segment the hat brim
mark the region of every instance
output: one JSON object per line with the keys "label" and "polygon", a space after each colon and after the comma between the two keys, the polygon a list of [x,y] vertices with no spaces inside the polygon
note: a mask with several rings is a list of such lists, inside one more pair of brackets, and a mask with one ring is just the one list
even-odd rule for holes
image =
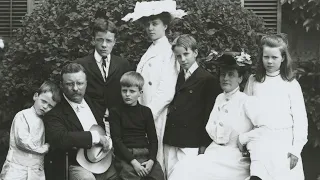
{"label": "hat brim", "polygon": [[230,68],[234,67],[235,68],[240,66],[236,63],[235,57],[234,59],[235,53],[225,53],[223,54],[214,61],[212,63],[220,67],[230,67]]}
{"label": "hat brim", "polygon": [[131,22],[138,20],[143,17],[148,17],[154,15],[158,15],[164,12],[168,12],[171,16],[171,19],[180,18],[181,18],[186,15],[187,15],[187,13],[180,9],[177,10],[176,7],[176,2],[174,1],[170,1],[166,0],[168,1],[161,1],[141,2],[137,2],[133,13],[130,13],[123,17],[122,20],[127,22],[128,21],[133,21]]}
{"label": "hat brim", "polygon": [[112,162],[112,156],[113,152],[111,149],[107,154],[101,161],[94,163],[88,162],[85,157],[85,152],[83,148],[81,148],[80,150],[79,148],[76,158],[77,162],[84,168],[89,171],[96,174],[101,174],[107,171],[110,166]]}

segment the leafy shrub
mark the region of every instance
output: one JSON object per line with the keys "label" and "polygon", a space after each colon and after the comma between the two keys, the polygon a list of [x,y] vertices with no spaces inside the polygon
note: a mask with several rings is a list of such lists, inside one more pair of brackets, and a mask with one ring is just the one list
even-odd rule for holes
{"label": "leafy shrub", "polygon": [[309,138],[308,136],[309,142],[313,144],[312,145],[316,147],[320,147],[320,59],[309,59],[311,60],[303,61],[299,61],[298,59],[298,64],[296,65],[300,68],[297,68],[298,72],[299,83],[300,83],[304,96],[307,111],[308,115],[309,125],[309,134],[308,132]]}
{"label": "leafy shrub", "polygon": [[318,0],[280,0],[283,5],[283,12],[285,19],[295,23],[295,24],[299,24],[304,27],[308,32],[309,30],[310,29],[315,29],[319,31],[320,29],[320,10],[319,12],[320,6],[320,1]]}
{"label": "leafy shrub", "polygon": [[[1,84],[0,93],[0,108],[7,109],[11,112],[15,112],[21,109],[23,103],[27,100],[31,100],[31,96],[36,88],[46,79],[50,78],[56,80],[61,68],[65,63],[86,55],[93,49],[92,36],[90,29],[96,10],[102,7],[108,11],[107,15],[118,27],[119,33],[117,37],[117,43],[113,52],[127,59],[133,63],[137,63],[150,44],[142,27],[137,23],[128,23],[121,21],[121,18],[133,11],[136,0],[103,0],[47,0],[37,6],[31,15],[25,17],[23,21],[23,28],[17,30],[15,34],[16,36],[8,46],[10,47],[6,53],[0,71]],[[257,55],[258,47],[256,42],[259,38],[259,34],[266,32],[263,26],[263,21],[251,12],[241,8],[239,3],[222,0],[177,0],[178,7],[185,10],[189,13],[183,20],[174,21],[168,32],[168,36],[170,40],[182,33],[188,33],[194,35],[200,45],[200,59],[204,59],[213,48],[217,51],[230,50],[240,51],[242,48],[254,57]],[[213,73],[215,68],[208,62],[202,61],[204,66]]]}

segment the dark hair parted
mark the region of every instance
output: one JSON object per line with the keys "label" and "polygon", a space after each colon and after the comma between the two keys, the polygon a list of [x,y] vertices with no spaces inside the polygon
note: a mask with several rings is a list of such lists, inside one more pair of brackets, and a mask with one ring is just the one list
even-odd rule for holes
{"label": "dark hair parted", "polygon": [[150,21],[157,20],[155,19],[160,19],[163,23],[165,25],[169,26],[170,22],[171,22],[172,18],[170,14],[171,13],[166,12],[162,12],[162,13],[156,15],[152,15],[147,17],[142,17],[139,21],[143,23],[141,24],[145,24],[144,25]]}
{"label": "dark hair parted", "polygon": [[222,66],[218,68],[218,73],[220,77],[221,72],[231,71],[236,70],[238,74],[239,77],[244,77],[244,76],[247,71],[248,70],[244,67],[234,66]]}
{"label": "dark hair parted", "polygon": [[288,81],[292,81],[295,77],[295,75],[293,71],[292,62],[291,56],[290,56],[288,48],[288,43],[286,37],[280,34],[276,34],[278,35],[269,35],[262,37],[260,45],[260,54],[259,56],[257,68],[255,76],[256,81],[260,82],[264,82],[266,74],[266,70],[263,63],[263,50],[265,47],[278,48],[281,53],[283,60],[283,61],[280,66],[280,74],[283,80]]}
{"label": "dark hair parted", "polygon": [[86,72],[84,68],[81,64],[77,63],[69,63],[67,64],[62,68],[61,73],[61,83],[63,80],[63,76],[64,74],[73,73],[84,72],[86,75]]}
{"label": "dark hair parted", "polygon": [[61,98],[60,89],[54,82],[50,81],[45,81],[40,87],[37,91],[38,95],[43,94],[41,93],[51,92],[52,94],[52,100],[56,102],[60,102]]}
{"label": "dark hair parted", "polygon": [[197,42],[194,37],[188,34],[184,34],[179,36],[173,41],[172,45],[172,49],[173,51],[175,47],[178,46],[185,48],[187,50],[189,48],[193,51],[197,50],[198,49],[198,45]]}
{"label": "dark hair parted", "polygon": [[140,73],[133,71],[129,71],[122,75],[121,79],[120,80],[120,85],[123,87],[130,87],[134,86],[138,87],[139,91],[140,89],[141,91],[144,84],[144,79]]}
{"label": "dark hair parted", "polygon": [[99,17],[95,19],[92,30],[93,36],[95,36],[97,32],[108,32],[108,31],[115,34],[116,37],[117,33],[117,30],[116,25],[112,22],[104,18]]}

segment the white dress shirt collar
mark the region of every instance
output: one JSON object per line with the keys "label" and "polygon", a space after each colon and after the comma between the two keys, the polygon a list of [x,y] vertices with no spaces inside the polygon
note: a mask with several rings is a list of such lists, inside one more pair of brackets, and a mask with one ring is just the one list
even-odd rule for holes
{"label": "white dress shirt collar", "polygon": [[198,62],[194,62],[187,71],[186,71],[184,68],[185,75],[186,73],[187,72],[191,73],[190,74],[190,75],[194,73],[194,71],[200,66],[196,63]]}
{"label": "white dress shirt collar", "polygon": [[70,105],[75,112],[76,112],[80,109],[78,108],[84,108],[87,104],[84,99],[83,99],[81,103],[77,103],[73,102],[66,97],[64,93],[63,95],[64,97]]}
{"label": "white dress shirt collar", "polygon": [[[102,57],[95,49],[94,56],[94,57],[96,61],[98,64],[102,64]],[[109,62],[111,57],[111,56],[109,53],[107,56],[107,62]]]}

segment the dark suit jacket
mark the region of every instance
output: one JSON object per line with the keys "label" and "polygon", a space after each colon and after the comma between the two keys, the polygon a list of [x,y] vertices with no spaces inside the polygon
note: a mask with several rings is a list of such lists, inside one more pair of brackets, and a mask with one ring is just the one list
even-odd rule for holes
{"label": "dark suit jacket", "polygon": [[[76,161],[76,156],[78,148],[91,148],[92,144],[92,134],[88,131],[84,131],[80,122],[77,116],[72,108],[65,98],[63,97],[60,103],[54,107],[51,111],[46,114],[44,118],[46,140],[50,145],[50,150],[45,159],[45,170],[47,179],[64,179],[65,168],[65,152],[69,152],[69,164],[79,165]],[[103,115],[96,110],[97,105],[95,105],[88,97],[84,97],[98,123],[104,130]]]}
{"label": "dark suit jacket", "polygon": [[216,97],[220,92],[220,87],[214,77],[208,72],[199,66],[194,72],[185,82],[184,77],[183,69],[179,74],[176,87],[176,92],[173,101],[170,103],[167,118],[163,142],[166,144],[177,147],[187,147],[194,148],[202,146],[207,146],[212,141],[209,137],[205,129],[207,122],[215,101]]}
{"label": "dark suit jacket", "polygon": [[94,57],[94,53],[87,56],[76,60],[76,62],[80,64],[85,68],[87,77],[87,83],[88,83],[86,91],[86,95],[88,96],[95,102],[99,105],[99,111],[104,113],[107,107],[109,109],[118,105],[122,102],[122,99],[120,90],[120,79],[123,74],[130,70],[134,70],[130,66],[128,61],[114,55],[111,55],[110,63],[107,80],[106,79],[106,83],[103,78],[100,70],[98,66]]}

